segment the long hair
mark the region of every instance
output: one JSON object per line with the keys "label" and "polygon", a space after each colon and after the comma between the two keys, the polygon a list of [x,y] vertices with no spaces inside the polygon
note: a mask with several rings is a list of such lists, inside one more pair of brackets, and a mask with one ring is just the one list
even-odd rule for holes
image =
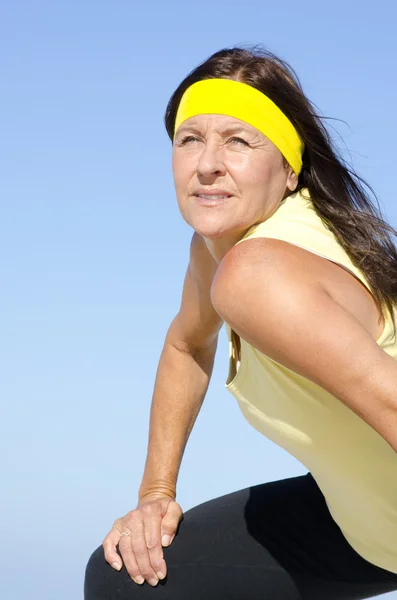
{"label": "long hair", "polygon": [[[335,146],[320,116],[315,111],[312,104],[305,95],[297,75],[290,65],[259,45],[250,48],[236,47],[223,49],[213,54],[188,74],[172,95],[167,106],[164,119],[168,136],[173,140],[176,113],[183,94],[188,87],[198,81],[211,78],[229,78],[248,84],[265,94],[283,111],[293,124],[304,141],[303,166],[295,192],[308,187],[315,210],[327,228],[332,231],[354,264],[365,276],[370,286],[376,305],[383,317],[385,305],[392,319],[396,335],[396,326],[393,308],[397,301],[397,251],[391,236],[397,233],[382,217],[377,198],[371,187],[344,160]],[[378,208],[371,201],[370,194],[375,198]]]}

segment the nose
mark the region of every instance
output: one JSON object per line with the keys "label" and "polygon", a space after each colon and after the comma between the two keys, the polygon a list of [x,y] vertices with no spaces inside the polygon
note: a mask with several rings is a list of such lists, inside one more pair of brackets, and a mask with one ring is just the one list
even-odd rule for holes
{"label": "nose", "polygon": [[217,175],[217,176],[225,174],[226,170],[224,163],[222,150],[216,142],[207,141],[203,146],[203,149],[199,156],[197,168],[198,174],[204,177],[208,177],[212,175]]}

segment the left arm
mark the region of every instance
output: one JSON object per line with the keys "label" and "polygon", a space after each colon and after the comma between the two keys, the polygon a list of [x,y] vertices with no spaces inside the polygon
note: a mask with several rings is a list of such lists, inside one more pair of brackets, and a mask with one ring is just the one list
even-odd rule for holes
{"label": "left arm", "polygon": [[381,348],[357,319],[335,301],[331,297],[312,270],[299,265],[270,240],[261,239],[261,243],[250,243],[258,240],[248,240],[232,248],[220,263],[212,286],[211,297],[214,308],[238,335],[261,352],[288,368],[319,385],[346,405],[380,434],[393,449],[397,452],[397,362]]}

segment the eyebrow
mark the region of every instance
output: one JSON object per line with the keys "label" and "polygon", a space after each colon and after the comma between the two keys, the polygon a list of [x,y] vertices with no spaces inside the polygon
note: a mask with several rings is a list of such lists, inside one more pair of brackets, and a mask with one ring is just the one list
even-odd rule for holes
{"label": "eyebrow", "polygon": [[[249,133],[249,131],[244,127],[240,125],[232,125],[223,130],[222,131],[222,135],[230,135],[230,134],[242,132],[243,133]],[[180,125],[182,126],[178,129],[178,133],[182,133],[185,131],[190,131],[198,133],[200,133],[200,129],[196,126],[192,125]]]}

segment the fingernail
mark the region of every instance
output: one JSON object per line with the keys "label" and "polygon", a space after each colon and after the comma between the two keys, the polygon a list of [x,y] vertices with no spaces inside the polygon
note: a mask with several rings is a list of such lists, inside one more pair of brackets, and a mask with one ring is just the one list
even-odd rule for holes
{"label": "fingernail", "polygon": [[138,584],[141,585],[144,583],[144,578],[141,576],[136,576],[138,577],[132,579]]}
{"label": "fingernail", "polygon": [[164,546],[168,546],[170,544],[171,540],[171,536],[166,534],[162,536],[162,545]]}
{"label": "fingernail", "polygon": [[156,573],[159,579],[161,580],[165,578],[165,574],[162,572],[160,571]]}
{"label": "fingernail", "polygon": [[155,586],[158,584],[158,580],[153,578],[154,579],[150,579],[149,582],[150,585]]}
{"label": "fingernail", "polygon": [[115,562],[113,562],[112,565],[112,567],[116,569],[116,570],[120,570],[121,569],[121,565],[119,563]]}

